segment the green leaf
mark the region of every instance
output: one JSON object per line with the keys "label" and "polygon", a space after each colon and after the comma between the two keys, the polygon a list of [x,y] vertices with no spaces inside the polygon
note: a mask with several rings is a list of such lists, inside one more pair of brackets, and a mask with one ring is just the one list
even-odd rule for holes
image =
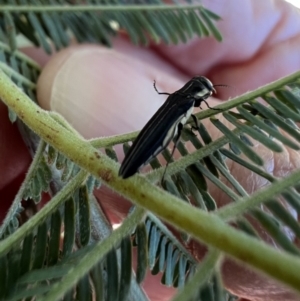
{"label": "green leaf", "polygon": [[128,294],[130,290],[131,281],[132,273],[132,254],[131,241],[129,237],[126,237],[122,240],[121,245],[121,273],[120,278],[119,297],[119,301],[122,301],[127,299]]}

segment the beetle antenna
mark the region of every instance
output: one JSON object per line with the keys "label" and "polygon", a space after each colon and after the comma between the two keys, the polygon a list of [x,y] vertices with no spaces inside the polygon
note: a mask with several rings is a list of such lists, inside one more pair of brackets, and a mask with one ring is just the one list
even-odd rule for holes
{"label": "beetle antenna", "polygon": [[215,87],[219,87],[232,88],[236,91],[237,90],[234,86],[223,84],[219,84],[217,85],[212,86]]}
{"label": "beetle antenna", "polygon": [[164,95],[172,95],[169,93],[163,92],[159,92],[156,86],[156,82],[155,79],[153,85],[156,92],[161,95],[163,94]]}
{"label": "beetle antenna", "polygon": [[217,85],[212,86],[215,87],[221,87],[230,88],[234,89],[235,92],[237,92],[237,88],[233,86],[224,84],[219,84]]}
{"label": "beetle antenna", "polygon": [[[221,109],[210,107],[209,105],[206,101],[206,100],[203,99],[203,100],[208,108],[214,110],[218,111]],[[200,106],[200,108],[201,108],[201,107]]]}
{"label": "beetle antenna", "polygon": [[212,86],[215,87],[221,87],[234,88],[234,87],[229,85],[223,84],[220,84]]}

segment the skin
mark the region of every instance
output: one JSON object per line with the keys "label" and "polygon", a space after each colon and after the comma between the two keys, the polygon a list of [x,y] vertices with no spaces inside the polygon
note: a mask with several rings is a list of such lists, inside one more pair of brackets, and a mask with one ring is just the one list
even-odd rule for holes
{"label": "skin", "polygon": [[[164,101],[166,97],[157,95],[152,86],[154,78],[160,91],[172,92],[178,89],[194,75],[205,75],[215,84],[227,84],[235,89],[218,89],[217,99],[209,98],[209,106],[214,106],[227,99],[253,89],[296,71],[300,69],[299,45],[300,41],[300,12],[284,1],[233,0],[227,1],[216,0],[212,1],[203,1],[203,5],[221,16],[223,21],[218,23],[224,38],[222,45],[211,38],[200,39],[194,38],[189,43],[176,46],[152,45],[148,48],[132,46],[124,35],[115,40],[113,50],[93,45],[72,46],[54,55],[50,58],[39,50],[30,48],[23,51],[45,66],[38,83],[38,100],[43,108],[59,112],[86,138],[113,135],[141,129]],[[0,181],[1,208],[0,217],[3,217],[21,182],[30,163],[30,157],[15,126],[8,121],[6,108],[0,103],[0,169],[2,173]],[[299,297],[280,285],[226,259],[222,267],[224,282],[227,288],[244,300],[268,301],[285,300],[299,300]],[[300,154],[287,148],[283,153],[276,154],[255,143],[255,149],[265,161],[264,168],[275,176],[285,176],[300,166]],[[96,193],[112,223],[119,223],[126,216],[130,203],[104,188]],[[249,193],[267,185],[265,181],[234,163],[228,167]],[[175,291],[159,285],[159,278],[150,276],[144,286],[151,300],[169,300]],[[205,255],[205,248],[192,240],[188,247],[196,258],[200,260]],[[225,196],[217,191],[213,194],[220,207],[228,202]],[[271,238],[256,225],[259,232],[266,242],[277,247]],[[210,132],[215,140],[220,134],[207,123]]]}

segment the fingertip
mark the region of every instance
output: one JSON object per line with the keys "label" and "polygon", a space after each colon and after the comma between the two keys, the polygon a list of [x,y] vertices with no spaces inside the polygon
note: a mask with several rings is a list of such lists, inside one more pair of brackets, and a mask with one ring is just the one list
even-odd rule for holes
{"label": "fingertip", "polygon": [[162,103],[164,99],[156,94],[153,88],[153,81],[160,72],[154,67],[149,64],[116,51],[98,46],[85,45],[68,48],[55,55],[43,70],[38,82],[38,100],[42,107],[48,110],[53,110],[63,115],[84,137],[89,138],[107,135],[112,135],[140,129]]}

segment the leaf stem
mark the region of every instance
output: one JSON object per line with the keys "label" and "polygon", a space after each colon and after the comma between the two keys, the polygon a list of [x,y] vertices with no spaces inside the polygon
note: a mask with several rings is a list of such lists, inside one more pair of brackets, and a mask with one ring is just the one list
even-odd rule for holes
{"label": "leaf stem", "polygon": [[37,6],[31,5],[20,5],[16,6],[8,5],[0,5],[0,12],[12,12],[16,13],[25,12],[39,12],[43,13],[48,12],[85,12],[108,11],[124,11],[128,12],[133,11],[149,11],[180,10],[192,10],[203,9],[203,5],[184,5],[172,4],[168,5],[164,4],[154,5],[142,5],[137,5],[41,5]]}
{"label": "leaf stem", "polygon": [[132,132],[120,135],[116,135],[107,137],[97,138],[88,140],[91,144],[93,146],[96,148],[108,147],[127,142],[135,139],[140,131],[136,131]]}

